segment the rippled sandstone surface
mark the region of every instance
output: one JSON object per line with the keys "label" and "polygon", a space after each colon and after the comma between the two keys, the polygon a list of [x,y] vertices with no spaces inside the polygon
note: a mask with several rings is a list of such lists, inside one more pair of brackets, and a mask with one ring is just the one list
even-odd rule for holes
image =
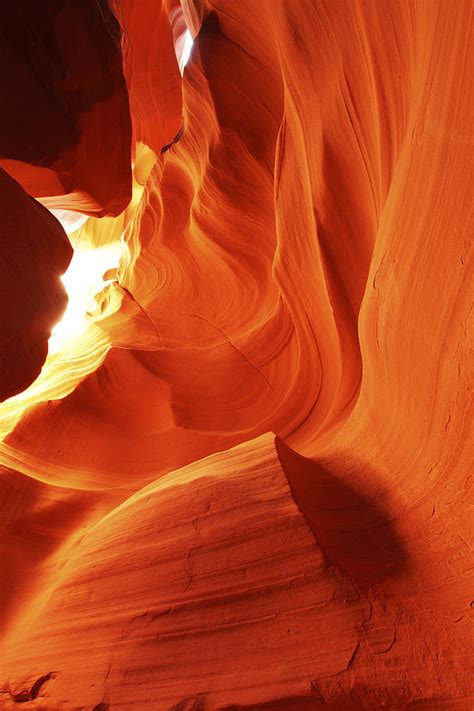
{"label": "rippled sandstone surface", "polygon": [[[472,395],[473,71],[472,2],[265,0],[99,0],[42,1],[0,9],[6,110],[0,118],[2,289],[0,404],[1,647],[0,708],[45,711],[167,711],[353,709],[474,709],[472,506]],[[71,243],[83,277],[97,267],[106,276],[74,332],[48,337],[67,301],[59,277],[71,260]],[[195,41],[183,71],[186,27]]]}

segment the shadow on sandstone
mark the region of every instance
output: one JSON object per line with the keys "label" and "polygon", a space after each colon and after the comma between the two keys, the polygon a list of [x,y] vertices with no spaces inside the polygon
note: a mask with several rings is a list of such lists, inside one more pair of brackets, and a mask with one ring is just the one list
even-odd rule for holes
{"label": "shadow on sandstone", "polygon": [[336,471],[336,463],[306,459],[292,450],[281,440],[276,438],[276,447],[283,468],[286,474],[294,500],[305,517],[328,564],[345,574],[362,590],[408,572],[409,564],[408,552],[398,532],[390,508],[390,502],[376,472],[366,465],[352,466],[345,472]]}

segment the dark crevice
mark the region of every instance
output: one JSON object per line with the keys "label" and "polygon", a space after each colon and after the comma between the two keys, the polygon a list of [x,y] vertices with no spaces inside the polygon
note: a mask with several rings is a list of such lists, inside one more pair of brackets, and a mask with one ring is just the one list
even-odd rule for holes
{"label": "dark crevice", "polygon": [[183,699],[172,707],[169,711],[204,711],[205,707],[205,698],[203,694],[198,694],[197,696],[189,697]]}
{"label": "dark crevice", "polygon": [[121,55],[122,28],[117,18],[109,6],[108,0],[96,0],[98,9],[104,23],[106,29],[120,55]]}
{"label": "dark crevice", "polygon": [[160,154],[162,154],[169,150],[172,146],[180,140],[183,135],[184,131],[184,126],[181,126],[181,127],[171,142],[163,146],[160,151]]}
{"label": "dark crevice", "polygon": [[45,683],[55,676],[54,671],[40,677],[35,681],[30,690],[24,690],[16,694],[10,694],[15,703],[24,703],[36,699]]}
{"label": "dark crevice", "polygon": [[203,20],[201,27],[198,34],[198,37],[204,34],[223,34],[220,27],[219,18],[218,13],[214,10],[210,11]]}

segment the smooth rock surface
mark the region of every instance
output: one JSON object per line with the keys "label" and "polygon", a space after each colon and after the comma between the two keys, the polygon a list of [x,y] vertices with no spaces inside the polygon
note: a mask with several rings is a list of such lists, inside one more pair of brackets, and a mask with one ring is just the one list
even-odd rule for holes
{"label": "smooth rock surface", "polygon": [[[110,3],[121,29],[120,45],[130,107],[131,135],[111,124],[112,158],[94,177],[108,196],[124,195],[125,173],[111,169],[118,157],[133,168],[131,200],[105,218],[91,217],[70,237],[73,245],[122,245],[121,259],[102,290],[83,336],[49,359],[33,386],[0,406],[4,604],[1,697],[5,709],[88,711],[140,710],[177,711],[293,709],[469,709],[474,706],[472,508],[472,305],[473,161],[472,2],[340,2],[336,0],[191,0],[160,2],[125,0]],[[186,25],[195,41],[181,79],[179,67]],[[94,209],[54,190],[64,209],[94,213]]]}

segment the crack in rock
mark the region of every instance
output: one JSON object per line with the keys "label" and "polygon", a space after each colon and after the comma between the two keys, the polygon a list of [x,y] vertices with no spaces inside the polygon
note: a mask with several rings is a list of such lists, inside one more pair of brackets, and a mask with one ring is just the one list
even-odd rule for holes
{"label": "crack in rock", "polygon": [[36,699],[46,682],[55,677],[55,672],[50,672],[42,676],[37,679],[29,690],[23,690],[16,694],[9,693],[15,703],[24,703]]}

